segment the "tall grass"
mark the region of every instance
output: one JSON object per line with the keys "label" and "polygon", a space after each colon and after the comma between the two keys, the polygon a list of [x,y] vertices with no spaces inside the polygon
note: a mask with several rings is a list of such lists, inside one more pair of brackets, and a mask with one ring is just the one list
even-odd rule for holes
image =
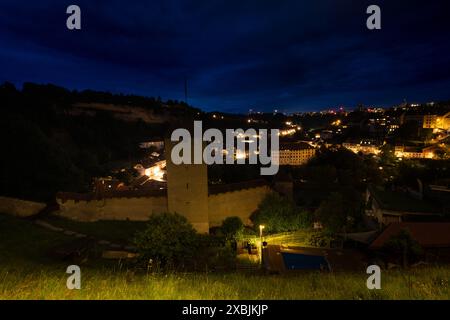
{"label": "tall grass", "polygon": [[215,274],[198,273],[192,274],[135,274],[131,272],[104,270],[82,270],[81,290],[67,290],[66,285],[67,275],[65,269],[17,270],[0,267],[0,299],[194,299],[341,299],[450,299],[449,287],[450,269],[437,267],[405,272],[401,271],[383,271],[382,276],[382,290],[368,290],[366,286],[367,276],[363,273],[359,274],[339,273],[303,273],[292,275],[254,275],[241,273]]}
{"label": "tall grass", "polygon": [[68,262],[56,261],[48,256],[53,247],[73,240],[67,236],[37,227],[30,222],[0,214],[0,299],[194,299],[352,299],[450,299],[449,287],[450,267],[434,267],[404,271],[382,271],[382,290],[368,290],[366,286],[367,276],[364,269],[357,273],[321,273],[315,272],[284,275],[268,275],[253,273],[190,273],[154,274],[134,273],[115,263],[107,263],[103,260],[90,260],[82,267],[81,282],[82,290],[67,290],[66,281],[69,275],[65,273]]}

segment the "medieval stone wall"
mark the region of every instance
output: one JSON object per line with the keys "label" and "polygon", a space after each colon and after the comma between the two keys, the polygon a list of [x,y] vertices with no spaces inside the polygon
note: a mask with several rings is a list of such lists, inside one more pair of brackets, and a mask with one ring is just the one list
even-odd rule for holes
{"label": "medieval stone wall", "polygon": [[[57,201],[60,207],[57,215],[70,219],[79,221],[118,220],[145,221],[153,214],[167,212],[171,212],[168,207],[168,200],[167,196],[114,197],[99,199],[81,199],[69,194],[57,197]],[[266,185],[262,185],[243,189],[210,194],[206,201],[208,216],[200,221],[195,214],[191,214],[187,215],[178,211],[187,218],[199,232],[208,232],[209,227],[220,226],[225,217],[238,216],[247,225],[251,225],[250,216],[257,209],[260,202],[272,190]]]}
{"label": "medieval stone wall", "polygon": [[166,212],[168,211],[167,204],[167,196],[148,196],[146,197],[120,197],[99,199],[85,200],[64,199],[56,198],[61,209],[56,213],[60,216],[74,220],[83,221],[114,220],[120,220],[143,221],[147,220],[152,214]]}
{"label": "medieval stone wall", "polygon": [[237,216],[242,220],[245,225],[251,225],[250,217],[252,213],[256,211],[263,198],[272,191],[267,185],[257,187],[214,194],[210,194],[208,198],[209,223],[210,227],[219,226],[226,217]]}

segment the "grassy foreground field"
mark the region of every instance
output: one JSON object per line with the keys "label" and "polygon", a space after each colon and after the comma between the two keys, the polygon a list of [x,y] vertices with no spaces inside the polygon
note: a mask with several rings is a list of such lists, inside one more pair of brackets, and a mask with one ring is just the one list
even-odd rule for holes
{"label": "grassy foreground field", "polygon": [[366,276],[351,274],[319,274],[315,273],[286,276],[273,276],[237,274],[181,274],[159,275],[134,275],[124,272],[82,270],[81,290],[67,290],[66,285],[67,276],[64,268],[57,270],[40,269],[32,272],[17,270],[9,270],[3,267],[0,271],[0,299],[195,299],[359,299],[450,299],[448,280],[450,276],[450,270],[436,268],[404,273],[400,271],[382,273],[382,290],[367,290],[366,285]]}
{"label": "grassy foreground field", "polygon": [[64,272],[70,263],[52,259],[46,253],[53,246],[70,240],[63,235],[42,229],[27,221],[0,215],[0,299],[450,299],[450,267],[431,267],[422,269],[383,271],[381,279],[382,290],[368,290],[366,286],[367,276],[364,269],[359,273],[303,273],[287,275],[273,275],[238,273],[152,274],[136,273],[120,268],[118,264],[106,264],[101,261],[89,261],[81,266],[81,290],[67,290],[66,281],[69,275]]}

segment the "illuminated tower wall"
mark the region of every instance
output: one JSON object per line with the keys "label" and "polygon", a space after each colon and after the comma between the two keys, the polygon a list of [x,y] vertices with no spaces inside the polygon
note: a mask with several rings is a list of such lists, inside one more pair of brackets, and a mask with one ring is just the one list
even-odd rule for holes
{"label": "illuminated tower wall", "polygon": [[171,160],[171,152],[173,144],[169,139],[165,139],[165,146],[167,166],[167,183],[168,205],[168,211],[172,213],[178,213],[185,216],[199,233],[209,233],[208,198],[208,191],[207,168],[207,164],[187,164],[175,165]]}

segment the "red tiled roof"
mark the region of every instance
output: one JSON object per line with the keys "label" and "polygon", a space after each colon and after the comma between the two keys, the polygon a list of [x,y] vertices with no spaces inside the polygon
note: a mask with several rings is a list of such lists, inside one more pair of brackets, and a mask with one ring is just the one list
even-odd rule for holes
{"label": "red tiled roof", "polygon": [[370,247],[372,249],[379,249],[393,236],[397,235],[400,231],[404,229],[408,230],[413,238],[423,247],[450,247],[450,223],[418,223],[412,222],[408,223],[391,223],[373,242]]}

